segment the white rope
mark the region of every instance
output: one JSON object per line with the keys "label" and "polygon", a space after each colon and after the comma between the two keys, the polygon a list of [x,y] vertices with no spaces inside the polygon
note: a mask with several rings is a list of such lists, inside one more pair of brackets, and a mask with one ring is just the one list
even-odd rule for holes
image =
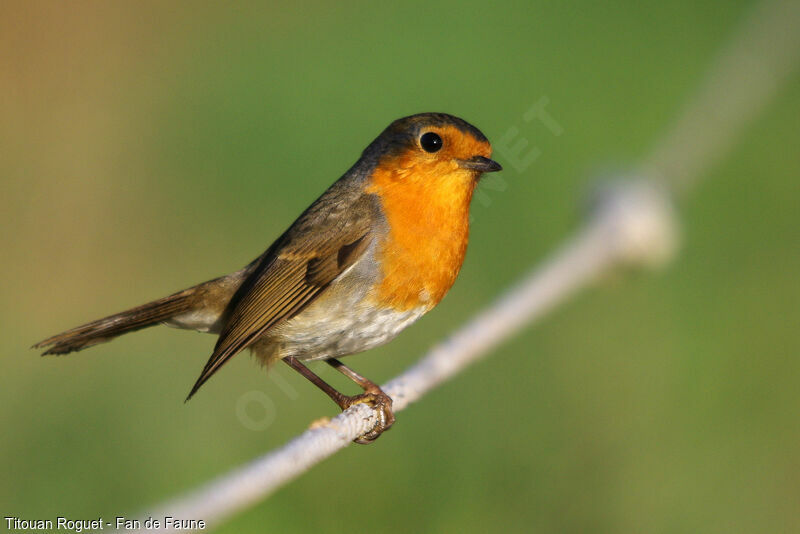
{"label": "white rope", "polygon": [[730,40],[706,74],[703,82],[677,119],[643,164],[643,172],[648,176],[671,183],[676,190],[685,190],[731,150],[734,143],[748,122],[757,116],[771,100],[783,82],[793,74],[800,60],[800,0],[768,0],[758,4],[743,24],[735,38]]}
{"label": "white rope", "polygon": [[[426,355],[410,369],[384,386],[383,390],[393,398],[395,413],[400,411],[535,320],[597,277],[621,265],[660,266],[670,260],[676,248],[677,234],[674,215],[667,194],[658,183],[681,189],[696,179],[728,151],[748,121],[757,115],[796,67],[800,56],[800,2],[793,0],[770,0],[759,6],[710,71],[708,79],[677,122],[642,165],[637,180],[614,185],[599,194],[592,214],[584,228],[544,265],[525,276],[519,284]],[[311,429],[281,447],[148,514],[143,517],[191,519],[204,519],[207,529],[255,503],[373,428],[377,418],[372,408],[357,404],[324,424]]]}

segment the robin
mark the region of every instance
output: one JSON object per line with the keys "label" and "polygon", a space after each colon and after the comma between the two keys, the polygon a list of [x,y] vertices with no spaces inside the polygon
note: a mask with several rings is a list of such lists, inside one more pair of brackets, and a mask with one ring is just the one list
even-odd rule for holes
{"label": "robin", "polygon": [[[262,255],[240,270],[143,305],[81,326],[38,342],[33,348],[47,348],[43,354],[67,354],[158,323],[174,327],[219,334],[213,353],[190,392],[186,401],[231,358],[248,347],[264,365],[282,360],[329,395],[342,410],[356,403],[368,403],[380,413],[376,428],[355,441],[368,444],[393,424],[392,400],[377,386],[336,359],[384,344],[437,305],[455,281],[465,256],[469,229],[469,204],[481,173],[500,171],[502,166],[491,159],[491,144],[478,129],[458,117],[440,113],[423,113],[395,120],[366,148],[357,162],[307,209]],[[311,371],[301,362],[322,359],[359,385],[365,393],[352,396],[343,395]]]}

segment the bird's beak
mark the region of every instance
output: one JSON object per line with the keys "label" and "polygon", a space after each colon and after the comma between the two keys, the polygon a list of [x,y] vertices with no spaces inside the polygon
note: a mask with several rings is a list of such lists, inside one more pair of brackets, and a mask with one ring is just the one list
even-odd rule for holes
{"label": "bird's beak", "polygon": [[480,172],[494,172],[501,171],[502,167],[500,164],[493,160],[483,156],[476,156],[465,160],[458,160],[459,165],[463,168],[473,170]]}

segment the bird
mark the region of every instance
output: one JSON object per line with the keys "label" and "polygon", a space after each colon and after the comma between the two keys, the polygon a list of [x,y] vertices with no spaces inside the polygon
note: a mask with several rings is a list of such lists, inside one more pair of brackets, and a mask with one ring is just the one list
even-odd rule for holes
{"label": "bird", "polygon": [[[375,427],[354,441],[364,444],[372,442],[395,423],[391,399],[378,385],[344,365],[339,358],[383,345],[436,306],[454,284],[464,261],[469,236],[471,199],[482,174],[503,170],[500,164],[491,159],[492,145],[479,129],[462,119],[445,113],[420,113],[395,120],[367,146],[356,163],[311,204],[266,251],[242,269],[145,304],[68,330],[35,344],[32,348],[45,349],[42,355],[58,355],[78,351],[134,331],[159,324],[219,335],[212,353],[186,399],[187,401],[230,359],[247,348],[266,366],[282,360],[328,395],[343,410],[361,402],[373,407],[378,415]],[[304,362],[322,360],[357,384],[364,393],[348,396],[335,389],[306,366]]]}

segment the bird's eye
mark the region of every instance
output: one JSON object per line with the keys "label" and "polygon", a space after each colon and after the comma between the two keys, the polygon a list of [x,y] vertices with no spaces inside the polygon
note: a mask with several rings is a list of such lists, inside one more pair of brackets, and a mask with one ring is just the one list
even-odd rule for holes
{"label": "bird's eye", "polygon": [[433,132],[427,132],[420,137],[420,144],[423,149],[427,152],[431,153],[436,152],[442,148],[443,144],[442,138],[437,134]]}

